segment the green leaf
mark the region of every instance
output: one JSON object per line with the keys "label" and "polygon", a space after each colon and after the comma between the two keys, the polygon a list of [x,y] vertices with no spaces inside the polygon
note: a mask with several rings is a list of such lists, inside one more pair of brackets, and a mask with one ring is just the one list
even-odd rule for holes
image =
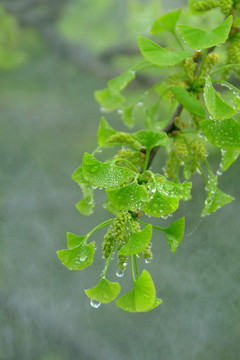
{"label": "green leaf", "polygon": [[152,226],[153,225],[149,224],[143,230],[139,232],[133,233],[126,245],[125,245],[119,250],[118,254],[123,256],[130,255],[134,255],[138,254],[144,250],[147,246],[151,239],[152,235]]}
{"label": "green leaf", "polygon": [[240,112],[240,97],[238,96],[237,95],[234,99],[234,105],[237,111]]}
{"label": "green leaf", "polygon": [[211,191],[208,192],[207,199],[205,200],[205,204],[203,209],[202,212],[202,216],[205,216],[213,212],[214,212],[223,206],[227,204],[232,202],[234,199],[235,198],[221,191],[219,188],[215,187],[215,189]]}
{"label": "green leaf", "polygon": [[112,135],[107,139],[106,144],[116,144],[114,143],[125,145],[130,147],[134,149],[140,150],[141,148],[141,144],[133,138],[131,134],[123,132],[116,132],[116,133]]}
{"label": "green leaf", "polygon": [[185,200],[189,198],[190,192],[192,187],[192,183],[191,182],[177,183],[172,182],[167,180],[164,176],[158,174],[154,176],[157,183],[158,190],[162,195],[171,196],[176,196],[181,200]]}
{"label": "green leaf", "polygon": [[174,222],[167,228],[164,231],[168,241],[169,245],[173,254],[176,250],[182,240],[184,233],[185,222],[185,218],[183,217]]}
{"label": "green leaf", "polygon": [[119,210],[135,210],[139,208],[141,208],[142,204],[148,200],[148,194],[144,186],[143,185],[139,185],[135,182],[117,189],[107,189],[106,192],[111,203]]}
{"label": "green leaf", "polygon": [[131,70],[127,70],[127,71],[116,77],[112,79],[108,82],[108,87],[111,93],[118,93],[126,87],[135,77],[135,71]]}
{"label": "green leaf", "polygon": [[204,49],[216,46],[224,43],[227,41],[229,33],[231,29],[233,19],[230,15],[224,22],[217,27],[209,31],[204,30],[194,27],[186,25],[179,25],[178,28],[179,31],[184,40],[191,48],[196,49]]}
{"label": "green leaf", "polygon": [[121,167],[114,164],[115,163],[109,162],[103,163],[99,161],[91,155],[86,152],[83,157],[83,173],[85,178],[94,186],[101,188],[118,187],[129,180],[133,177],[135,173],[131,170],[125,167]]}
{"label": "green leaf", "polygon": [[144,269],[141,275],[134,283],[134,288],[128,293],[119,298],[116,302],[116,305],[126,311],[131,312],[144,312],[149,311],[161,303],[161,300],[156,299],[155,294],[156,296],[156,291],[153,282],[149,273]]}
{"label": "green leaf", "polygon": [[156,34],[160,33],[164,31],[168,31],[174,34],[176,25],[181,14],[181,9],[178,9],[180,10],[170,12],[163,15],[156,20],[153,25],[151,30],[151,34]]}
{"label": "green leaf", "polygon": [[123,108],[122,111],[122,119],[124,120],[125,124],[129,126],[130,127],[132,127],[134,123],[134,109],[135,103],[134,105],[127,107]]}
{"label": "green leaf", "polygon": [[108,303],[112,301],[117,297],[120,292],[121,288],[120,284],[116,282],[111,282],[104,278],[102,278],[98,284],[94,287],[90,289],[86,289],[85,292],[88,297],[93,300],[97,301],[101,303]]}
{"label": "green leaf", "polygon": [[76,205],[77,210],[84,215],[88,216],[88,215],[92,214],[95,206],[93,191],[91,185],[85,178],[82,171],[82,167],[81,165],[72,175],[72,179],[78,183],[82,190],[83,195],[83,199],[79,202]]}
{"label": "green leaf", "polygon": [[93,242],[89,244],[86,244],[82,243],[78,246],[70,249],[65,250],[61,250],[57,252],[57,256],[66,267],[71,270],[81,270],[91,265],[93,261],[95,248]]}
{"label": "green leaf", "polygon": [[104,90],[99,90],[94,92],[95,97],[98,102],[102,107],[104,111],[111,111],[119,108],[125,99],[123,96],[117,93],[113,93],[108,89],[102,89]]}
{"label": "green leaf", "polygon": [[205,84],[204,91],[204,97],[206,106],[209,112],[215,120],[220,120],[227,119],[231,117],[236,114],[236,110],[223,101],[222,98],[218,95],[213,86],[212,83],[210,76],[208,76]]}
{"label": "green leaf", "polygon": [[233,149],[229,149],[224,152],[222,162],[222,171],[226,171],[237,159],[240,154],[240,149],[235,150]]}
{"label": "green leaf", "polygon": [[68,232],[67,233],[67,245],[69,249],[76,248],[74,247],[78,246],[85,240],[86,236],[87,235],[82,236],[78,236],[72,233]]}
{"label": "green leaf", "polygon": [[133,132],[132,137],[138,141],[150,151],[153,147],[158,146],[165,146],[169,144],[169,140],[167,134],[164,132],[156,132],[149,130],[142,130],[135,133],[134,134]]}
{"label": "green leaf", "polygon": [[222,121],[212,120],[206,120],[199,122],[205,136],[210,143],[222,149],[228,149],[235,150],[240,149],[240,123],[231,117],[230,119],[220,120]]}
{"label": "green leaf", "polygon": [[119,211],[118,208],[117,210],[115,206],[114,208],[114,206],[107,197],[105,204],[103,205],[104,209],[105,209],[111,213],[115,215],[117,215]]}
{"label": "green leaf", "polygon": [[112,128],[108,123],[104,117],[102,116],[98,129],[98,136],[97,141],[98,139],[98,145],[100,145],[101,146],[105,144],[107,139],[112,135],[116,134],[118,132]]}
{"label": "green leaf", "polygon": [[201,118],[205,118],[205,111],[202,105],[199,100],[197,100],[195,96],[186,90],[178,86],[174,86],[169,88],[169,89],[173,94],[178,101],[179,102],[191,113]]}
{"label": "green leaf", "polygon": [[169,197],[171,196],[162,195],[157,189],[152,199],[142,207],[142,209],[145,213],[147,215],[156,217],[160,217],[174,212],[178,208],[179,202],[178,197],[176,196]]}
{"label": "green leaf", "polygon": [[183,51],[173,52],[175,51],[169,51],[167,50],[162,48],[154,42],[144,37],[139,37],[138,39],[138,43],[140,50],[143,55],[145,59],[154,64],[160,66],[171,66],[175,65],[179,63],[185,59],[192,56],[192,53]]}

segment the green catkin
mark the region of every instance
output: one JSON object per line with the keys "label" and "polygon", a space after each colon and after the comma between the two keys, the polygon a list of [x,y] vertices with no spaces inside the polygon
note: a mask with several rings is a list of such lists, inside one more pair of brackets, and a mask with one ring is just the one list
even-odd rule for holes
{"label": "green catkin", "polygon": [[[240,63],[240,35],[238,34],[230,38],[227,49],[227,62],[236,64]],[[237,74],[239,74],[239,68],[237,68],[236,71]]]}
{"label": "green catkin", "polygon": [[214,53],[211,53],[207,55],[205,61],[203,69],[203,73],[206,74],[210,72],[214,66],[218,63],[220,58],[218,54]]}
{"label": "green catkin", "polygon": [[192,57],[191,58],[187,58],[184,62],[184,67],[187,74],[190,79],[193,80],[195,71],[197,66],[197,63],[194,61]]}
{"label": "green catkin", "polygon": [[167,178],[171,179],[175,179],[177,177],[176,172],[178,162],[177,157],[174,151],[172,149],[169,153],[169,156],[166,161],[164,169],[164,174]]}
{"label": "green catkin", "polygon": [[201,12],[204,12],[210,10],[219,6],[220,2],[217,0],[209,0],[207,1],[200,1],[196,2],[193,6],[194,10]]}
{"label": "green catkin", "polygon": [[220,8],[222,13],[227,16],[231,14],[233,9],[233,0],[222,0],[220,3]]}
{"label": "green catkin", "polygon": [[207,152],[202,142],[196,138],[192,140],[189,145],[190,145],[191,150],[192,154],[198,163],[199,162],[200,162],[207,158]]}
{"label": "green catkin", "polygon": [[102,247],[103,256],[106,260],[109,256],[113,246],[120,244],[125,241],[124,240],[126,231],[127,222],[130,217],[130,214],[126,212],[119,212],[117,216],[109,227],[108,230],[105,235]]}
{"label": "green catkin", "polygon": [[187,146],[185,140],[181,137],[177,136],[174,140],[173,149],[173,151],[175,151],[177,158],[180,162],[183,162],[188,156],[188,151]]}

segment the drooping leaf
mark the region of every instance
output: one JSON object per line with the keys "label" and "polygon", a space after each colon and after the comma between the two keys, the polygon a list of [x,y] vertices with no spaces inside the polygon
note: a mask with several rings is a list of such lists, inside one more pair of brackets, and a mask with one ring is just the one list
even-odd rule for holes
{"label": "drooping leaf", "polygon": [[122,296],[116,301],[116,305],[121,308],[125,311],[132,312],[144,312],[149,311],[161,303],[161,300],[156,300],[156,292],[154,284],[149,273],[144,269],[141,275],[134,283],[134,288],[128,293]]}
{"label": "drooping leaf", "polygon": [[116,282],[111,282],[104,278],[102,278],[98,284],[94,287],[90,289],[86,289],[85,292],[88,297],[93,300],[97,301],[101,303],[108,303],[112,301],[117,297],[120,292],[121,288],[120,284]]}
{"label": "drooping leaf", "polygon": [[80,243],[80,245],[76,247],[69,249],[65,250],[61,250],[57,252],[57,256],[66,267],[71,270],[81,270],[91,265],[93,261],[95,248],[93,242],[89,244]]}
{"label": "drooping leaf", "polygon": [[132,183],[126,186],[121,187],[117,189],[107,189],[106,192],[111,203],[119,210],[135,210],[139,208],[141,208],[142,204],[148,200],[148,194],[144,186],[143,185],[139,185],[135,182]]}
{"label": "drooping leaf", "polygon": [[103,205],[104,209],[105,209],[111,213],[115,215],[117,215],[119,211],[110,201],[107,197],[105,204]]}
{"label": "drooping leaf", "polygon": [[123,102],[125,100],[123,96],[118,93],[114,93],[112,92],[107,88],[108,89],[99,90],[94,93],[96,99],[101,106],[104,111],[111,111],[119,108]]}
{"label": "drooping leaf", "polygon": [[156,176],[155,174],[155,178],[159,192],[163,195],[170,196],[177,196],[180,200],[184,200],[189,198],[190,193],[192,185],[192,183],[191,182],[177,183],[172,182],[167,180],[164,176],[160,175],[157,174]]}
{"label": "drooping leaf", "polygon": [[204,97],[206,106],[213,119],[218,120],[228,119],[236,114],[236,110],[229,105],[224,101],[222,99],[215,90],[212,84],[212,82],[210,76],[208,76],[206,80],[205,86],[204,89]]}
{"label": "drooping leaf", "polygon": [[169,51],[160,47],[159,45],[152,41],[144,37],[139,37],[138,40],[138,44],[141,51],[145,59],[154,64],[160,66],[172,66],[179,63],[185,59],[192,56],[192,53],[184,51]]}
{"label": "drooping leaf", "polygon": [[164,231],[168,241],[170,247],[172,252],[175,253],[176,250],[180,243],[182,239],[184,234],[185,222],[185,218],[183,217],[174,222],[167,228]]}
{"label": "drooping leaf", "polygon": [[126,87],[135,77],[135,71],[131,70],[127,70],[127,71],[116,77],[112,79],[108,82],[108,87],[112,94],[113,93],[118,93]]}
{"label": "drooping leaf", "polygon": [[118,166],[111,162],[103,163],[99,161],[93,156],[87,153],[85,153],[83,157],[83,165],[82,165],[84,177],[94,186],[101,188],[117,187],[120,186],[134,176],[134,172],[128,168]]}
{"label": "drooping leaf", "polygon": [[235,198],[227,194],[222,191],[217,187],[216,186],[215,190],[209,191],[207,197],[204,207],[202,211],[202,216],[205,216],[213,212],[214,212],[223,206],[227,204],[232,202],[234,199]]}
{"label": "drooping leaf", "polygon": [[138,141],[144,146],[148,149],[151,150],[153,147],[158,146],[165,146],[169,144],[169,140],[167,134],[164,132],[157,132],[149,130],[142,130],[135,133],[134,134],[133,132],[132,137]]}
{"label": "drooping leaf", "polygon": [[222,121],[212,120],[206,120],[199,122],[205,136],[209,142],[219,148],[224,149],[236,150],[240,149],[240,123],[231,117],[230,119],[220,120]]}
{"label": "drooping leaf", "polygon": [[237,95],[234,99],[234,105],[237,111],[240,112],[240,97],[238,96]]}
{"label": "drooping leaf", "polygon": [[127,255],[134,255],[138,254],[144,250],[147,246],[151,239],[152,235],[152,224],[148,224],[142,231],[133,233],[132,234],[129,240],[126,245],[125,245],[119,250],[118,254],[126,256]]}
{"label": "drooping leaf", "polygon": [[191,113],[201,118],[205,118],[205,111],[202,105],[199,100],[197,100],[195,96],[186,90],[178,86],[174,86],[169,88],[169,89],[173,94],[178,101],[180,103]]}
{"label": "drooping leaf", "polygon": [[176,25],[181,14],[181,9],[178,9],[180,10],[169,12],[167,13],[158,18],[154,23],[151,30],[151,34],[156,34],[160,33],[164,31],[168,31],[174,34],[175,32]]}
{"label": "drooping leaf", "polygon": [[181,35],[186,42],[191,48],[196,49],[204,49],[219,45],[224,43],[227,41],[229,33],[231,29],[233,19],[230,15],[224,22],[217,27],[209,31],[190,26],[186,25],[178,25],[178,29]]}
{"label": "drooping leaf", "polygon": [[87,235],[83,236],[78,236],[72,233],[68,232],[67,233],[67,243],[68,249],[71,249],[77,246],[78,246],[85,240],[86,236]]}
{"label": "drooping leaf", "polygon": [[134,105],[131,106],[127,107],[125,107],[123,108],[122,113],[122,118],[126,125],[129,125],[127,126],[132,127],[134,123]]}
{"label": "drooping leaf", "polygon": [[233,149],[229,149],[224,152],[222,162],[222,171],[226,171],[237,159],[240,154],[240,149],[235,150]]}
{"label": "drooping leaf", "polygon": [[107,139],[112,135],[116,134],[118,132],[112,128],[108,123],[104,117],[102,116],[98,129],[98,145],[102,146],[103,145],[104,145]]}
{"label": "drooping leaf", "polygon": [[81,188],[83,195],[83,199],[76,204],[76,207],[79,212],[87,216],[93,213],[93,212],[95,205],[93,190],[90,183],[87,180],[84,176],[82,171],[82,167],[81,165],[72,175],[72,179],[78,183]]}
{"label": "drooping leaf", "polygon": [[147,203],[142,206],[142,210],[146,213],[146,215],[157,217],[159,217],[170,214],[177,210],[179,204],[179,200],[177,196],[169,196],[163,195],[157,190],[156,190],[152,199]]}

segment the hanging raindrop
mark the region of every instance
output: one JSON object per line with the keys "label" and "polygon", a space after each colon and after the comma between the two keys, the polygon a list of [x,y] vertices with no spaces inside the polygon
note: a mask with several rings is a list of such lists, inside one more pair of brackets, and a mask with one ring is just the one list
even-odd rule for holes
{"label": "hanging raindrop", "polygon": [[120,278],[123,277],[124,273],[124,271],[120,269],[119,268],[116,272],[116,276]]}
{"label": "hanging raindrop", "polygon": [[90,304],[93,308],[97,308],[96,309],[100,307],[101,303],[95,300],[91,299]]}

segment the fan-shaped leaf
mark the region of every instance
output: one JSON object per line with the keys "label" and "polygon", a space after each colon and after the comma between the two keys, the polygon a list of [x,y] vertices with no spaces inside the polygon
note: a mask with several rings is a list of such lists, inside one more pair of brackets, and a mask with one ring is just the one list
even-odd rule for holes
{"label": "fan-shaped leaf", "polygon": [[138,254],[144,250],[147,246],[151,239],[152,235],[152,226],[153,225],[149,224],[143,230],[139,232],[133,233],[127,244],[122,247],[119,251],[119,255],[125,255],[123,256],[130,255],[134,255]]}
{"label": "fan-shaped leaf", "polygon": [[226,42],[228,38],[229,33],[231,29],[233,19],[230,15],[224,22],[217,27],[209,31],[204,30],[194,27],[186,25],[178,25],[178,29],[181,35],[186,42],[191,48],[196,49],[203,49],[208,48],[222,44]]}
{"label": "fan-shaped leaf", "polygon": [[210,143],[222,149],[227,149],[236,150],[240,149],[240,123],[231,117],[230,119],[220,120],[222,121],[210,120],[205,120],[200,122],[201,127],[205,136]]}
{"label": "fan-shaped leaf", "polygon": [[115,282],[111,282],[104,278],[102,278],[98,284],[94,287],[90,289],[86,289],[85,292],[88,297],[93,300],[97,301],[101,303],[108,303],[114,300],[118,295],[121,289],[121,287],[119,283]]}
{"label": "fan-shaped leaf", "polygon": [[158,18],[154,23],[152,27],[151,34],[156,34],[160,33],[164,31],[168,31],[174,34],[176,25],[181,14],[181,9],[178,9],[180,10],[169,12],[167,13]]}
{"label": "fan-shaped leaf", "polygon": [[202,105],[199,100],[197,100],[195,96],[186,90],[178,86],[174,86],[169,88],[169,89],[173,94],[178,101],[180,103],[191,113],[201,118],[205,118],[205,111]]}
{"label": "fan-shaped leaf", "polygon": [[139,37],[138,40],[139,47],[145,59],[154,64],[160,66],[172,66],[179,63],[180,62],[187,58],[192,56],[192,53],[183,51],[176,52],[172,51],[169,51],[162,48],[154,42],[144,37]]}
{"label": "fan-shaped leaf", "polygon": [[178,208],[179,202],[178,197],[176,196],[169,197],[171,196],[162,195],[157,189],[152,199],[147,203],[142,206],[142,210],[146,213],[146,215],[157,217],[160,217],[174,212]]}
{"label": "fan-shaped leaf", "polygon": [[106,188],[111,187],[116,187],[121,186],[125,182],[129,180],[135,173],[131,170],[125,167],[120,167],[111,162],[102,163],[96,159],[91,155],[86,152],[83,157],[83,165],[82,165],[84,177],[94,186],[101,188],[104,187]]}
{"label": "fan-shaped leaf", "polygon": [[214,88],[212,84],[210,76],[208,76],[205,84],[204,91],[204,97],[206,106],[208,110],[212,117],[216,120],[220,120],[227,119],[231,117],[236,114],[236,110],[229,105],[224,101],[221,98],[217,93]]}
{"label": "fan-shaped leaf", "polygon": [[57,252],[57,256],[66,267],[71,270],[81,270],[91,265],[93,261],[95,248],[93,242],[89,244],[86,244],[82,243],[78,246],[70,249],[65,250],[61,250]]}

